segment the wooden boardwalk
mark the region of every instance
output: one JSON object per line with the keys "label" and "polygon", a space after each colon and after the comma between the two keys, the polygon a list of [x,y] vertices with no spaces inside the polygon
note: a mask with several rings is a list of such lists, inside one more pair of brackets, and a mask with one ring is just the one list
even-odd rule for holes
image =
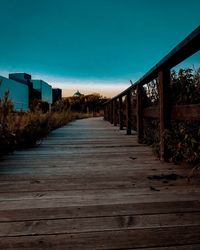
{"label": "wooden boardwalk", "polygon": [[185,178],[188,173],[188,169],[170,164],[162,163],[153,156],[151,148],[137,143],[136,135],[125,135],[125,131],[120,131],[101,118],[92,118],[76,121],[53,132],[42,142],[41,146],[26,150],[16,152],[3,158],[0,163],[0,249],[54,249],[58,250],[67,249],[82,250],[107,249],[192,250],[200,250],[200,179],[194,178],[189,185]]}

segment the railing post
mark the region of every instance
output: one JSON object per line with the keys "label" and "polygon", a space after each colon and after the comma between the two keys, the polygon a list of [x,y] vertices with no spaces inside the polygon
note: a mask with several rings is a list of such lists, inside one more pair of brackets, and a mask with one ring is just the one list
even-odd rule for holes
{"label": "railing post", "polygon": [[109,104],[106,104],[106,120],[109,121]]}
{"label": "railing post", "polygon": [[142,143],[143,139],[143,115],[142,98],[142,90],[143,86],[140,84],[138,84],[137,87],[137,129],[138,143]]}
{"label": "railing post", "polygon": [[113,100],[111,100],[110,105],[110,123],[113,124]]}
{"label": "railing post", "polygon": [[109,104],[106,104],[106,120],[109,121]]}
{"label": "railing post", "polygon": [[160,103],[159,101],[160,109],[160,141],[161,139],[160,148],[160,159],[165,161],[166,159],[166,149],[164,139],[163,137],[165,129],[168,129],[170,125],[170,112],[171,108],[170,107],[169,96],[170,76],[170,69],[164,69],[158,73],[159,91]]}
{"label": "railing post", "polygon": [[107,106],[107,110],[108,114],[107,112],[108,116],[107,115],[108,119],[109,123],[110,121],[110,103],[108,103]]}
{"label": "railing post", "polygon": [[127,135],[130,135],[131,133],[131,93],[129,90],[126,95],[126,127]]}
{"label": "railing post", "polygon": [[120,96],[119,99],[119,126],[120,130],[123,130],[123,113],[122,100],[122,96]]}
{"label": "railing post", "polygon": [[107,119],[110,123],[110,103],[108,103],[107,106]]}
{"label": "railing post", "polygon": [[107,120],[107,105],[104,105],[104,120]]}
{"label": "railing post", "polygon": [[115,98],[113,101],[113,122],[114,126],[117,126],[117,101]]}

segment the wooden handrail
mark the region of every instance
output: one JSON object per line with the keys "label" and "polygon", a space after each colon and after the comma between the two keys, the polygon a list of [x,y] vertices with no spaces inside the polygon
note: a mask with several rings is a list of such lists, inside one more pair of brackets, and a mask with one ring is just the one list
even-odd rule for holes
{"label": "wooden handrail", "polygon": [[196,29],[181,42],[172,50],[162,59],[153,67],[141,78],[128,88],[107,102],[105,104],[109,102],[114,99],[118,99],[121,95],[122,96],[126,95],[128,91],[134,89],[136,85],[140,84],[144,85],[145,83],[149,82],[157,77],[159,71],[160,71],[164,68],[171,68],[175,66],[184,60],[196,53],[200,48],[200,27],[199,25]]}
{"label": "wooden handrail", "polygon": [[[129,87],[119,94],[108,101],[104,105],[104,118],[112,123],[114,118],[114,125],[116,125],[116,107],[118,106],[119,110],[119,121],[120,129],[123,129],[123,114],[122,109],[123,105],[122,101],[122,97],[126,95],[126,126],[127,134],[131,134],[131,119],[134,114],[137,118],[137,122],[138,142],[141,142],[143,137],[143,117],[149,117],[158,118],[160,122],[160,138],[162,137],[164,130],[168,128],[171,120],[200,120],[200,104],[192,105],[170,106],[171,104],[169,94],[170,73],[170,69],[172,68],[195,53],[200,50],[200,25],[194,31],[181,42],[170,52],[151,69],[141,78]],[[144,108],[142,101],[142,86],[157,78],[158,80],[159,104],[157,107],[149,108]],[[136,106],[134,110],[133,110],[131,102],[131,93],[136,89]],[[160,150],[161,153],[160,158],[164,160],[165,158],[165,145],[161,138],[161,143]],[[119,105],[116,103],[119,98]]]}

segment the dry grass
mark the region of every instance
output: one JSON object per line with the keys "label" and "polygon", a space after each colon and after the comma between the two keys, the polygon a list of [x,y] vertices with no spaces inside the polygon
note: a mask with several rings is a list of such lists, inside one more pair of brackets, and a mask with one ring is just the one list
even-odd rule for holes
{"label": "dry grass", "polygon": [[34,146],[40,139],[45,137],[51,131],[55,129],[65,125],[72,120],[85,118],[93,116],[93,114],[88,114],[76,112],[72,112],[69,110],[65,110],[58,112],[51,112],[43,113],[39,111],[33,112],[13,112],[13,107],[11,103],[8,98],[8,94],[6,94],[4,99],[0,103],[0,155],[3,155],[15,149],[20,148],[24,148]]}

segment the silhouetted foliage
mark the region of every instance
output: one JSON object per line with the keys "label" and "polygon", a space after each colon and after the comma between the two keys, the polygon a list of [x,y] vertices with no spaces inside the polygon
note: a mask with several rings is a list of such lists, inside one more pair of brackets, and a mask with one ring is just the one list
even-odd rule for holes
{"label": "silhouetted foliage", "polygon": [[192,104],[199,104],[200,102],[200,68],[196,70],[189,68],[187,69],[180,69],[178,73],[177,72],[173,70],[171,74],[171,82],[170,87],[171,91],[170,95],[170,99],[173,105],[182,105],[187,104],[185,105]]}
{"label": "silhouetted foliage", "polygon": [[77,112],[71,112],[70,110],[68,101],[64,100],[60,100],[54,107],[54,111],[51,112],[47,111],[47,103],[39,101],[35,101],[35,105],[31,112],[14,112],[12,103],[9,99],[9,93],[7,92],[2,100],[0,100],[0,155],[3,155],[15,149],[29,147],[35,145],[40,139],[44,137],[52,130],[60,127],[75,119],[86,118],[90,116],[90,114],[85,114]]}
{"label": "silhouetted foliage", "polygon": [[49,110],[49,103],[41,100],[34,99],[30,104],[30,111],[34,112],[38,112],[47,113]]}
{"label": "silhouetted foliage", "polygon": [[87,113],[91,113],[96,114],[103,110],[103,103],[108,100],[106,98],[102,98],[100,95],[95,93],[96,94],[85,95],[75,96],[64,98],[63,99],[63,100],[58,103],[55,103],[54,107],[53,105],[53,109],[58,109],[56,110],[62,109],[65,107],[69,108],[71,111]]}
{"label": "silhouetted foliage", "polygon": [[[171,122],[170,129],[166,130],[163,135],[163,138],[165,142],[168,158],[168,160],[177,163],[184,161],[189,163],[195,165],[200,163],[200,121],[179,121],[175,120]],[[181,69],[177,72],[173,71],[171,72],[170,97],[171,105],[181,105],[200,104],[200,69],[196,70],[188,68],[190,69]],[[155,152],[159,155],[160,146],[159,124],[159,120],[155,119],[146,119],[145,121],[146,125],[144,131],[145,135],[144,136],[146,143],[153,146]],[[157,89],[155,91],[144,89],[146,107],[155,105],[159,103],[159,98],[155,98],[156,95],[150,93],[157,93]]]}

